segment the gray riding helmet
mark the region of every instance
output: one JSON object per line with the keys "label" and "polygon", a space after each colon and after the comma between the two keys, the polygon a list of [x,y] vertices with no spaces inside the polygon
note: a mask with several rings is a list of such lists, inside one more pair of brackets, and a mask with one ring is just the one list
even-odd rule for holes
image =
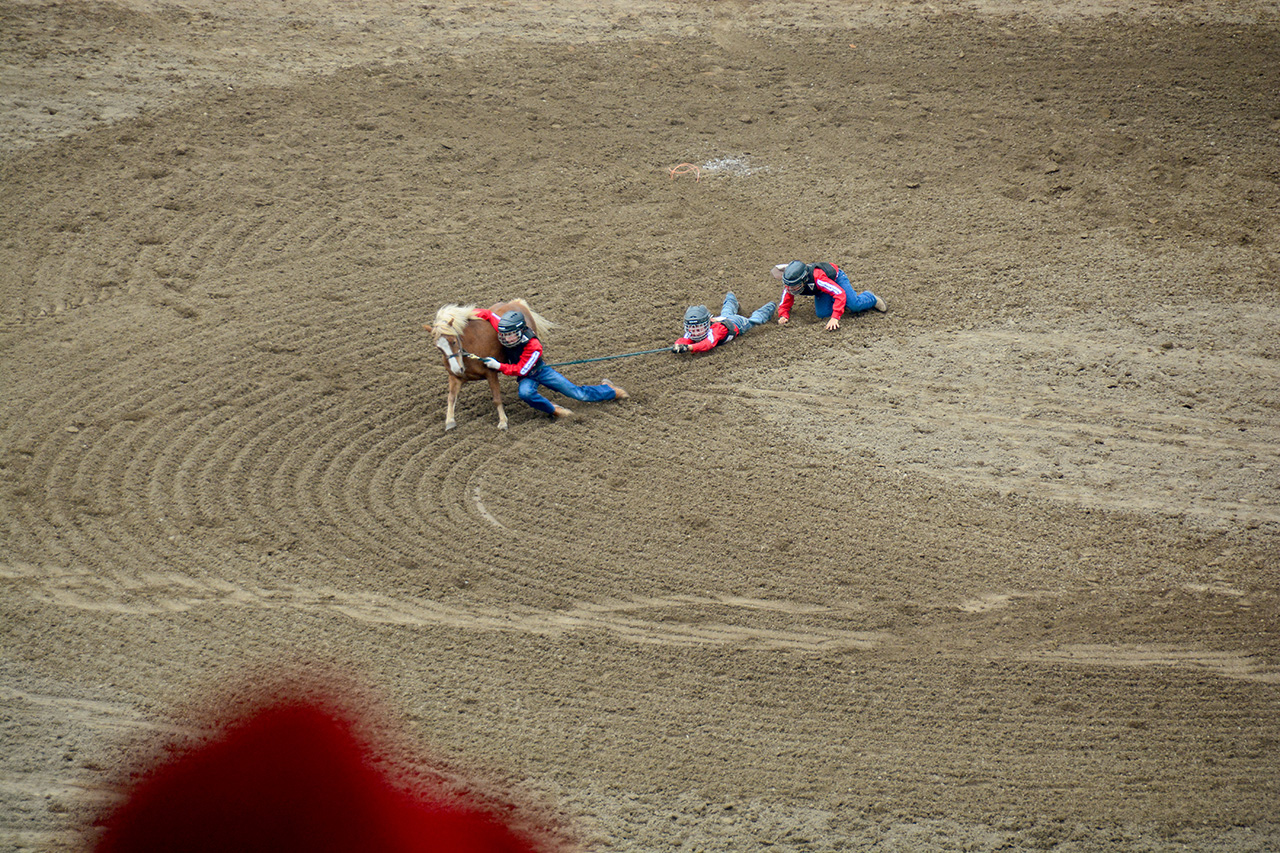
{"label": "gray riding helmet", "polygon": [[709,333],[711,315],[707,307],[702,305],[688,307],[684,316],[684,329],[685,337],[696,342],[705,339]]}
{"label": "gray riding helmet", "polygon": [[783,282],[785,287],[790,291],[795,292],[803,286],[809,274],[809,267],[803,262],[798,260],[794,260],[788,263],[783,272]]}
{"label": "gray riding helmet", "polygon": [[498,329],[499,342],[506,347],[515,347],[526,337],[528,331],[524,316],[518,311],[512,310],[504,313],[499,320]]}

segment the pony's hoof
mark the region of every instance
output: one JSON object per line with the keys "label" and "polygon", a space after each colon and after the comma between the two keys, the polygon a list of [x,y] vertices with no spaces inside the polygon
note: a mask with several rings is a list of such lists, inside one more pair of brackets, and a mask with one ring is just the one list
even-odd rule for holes
{"label": "pony's hoof", "polygon": [[498,429],[504,431],[508,430],[508,423],[505,421],[498,423]]}
{"label": "pony's hoof", "polygon": [[456,426],[456,421],[450,421],[445,423],[445,430],[448,431],[453,430]]}

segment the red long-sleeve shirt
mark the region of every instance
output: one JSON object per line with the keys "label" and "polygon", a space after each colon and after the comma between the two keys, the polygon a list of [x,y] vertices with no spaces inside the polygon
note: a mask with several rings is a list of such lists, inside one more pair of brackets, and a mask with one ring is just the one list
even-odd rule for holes
{"label": "red long-sleeve shirt", "polygon": [[[531,336],[512,362],[507,362],[502,358],[498,359],[500,363],[499,369],[504,375],[522,378],[528,375],[536,368],[543,355],[543,349],[540,340],[535,336]],[[497,332],[500,320],[496,314],[486,309],[479,309],[474,312],[477,317],[488,320]],[[504,347],[504,358],[510,355],[512,348]]]}
{"label": "red long-sleeve shirt", "polygon": [[700,341],[694,342],[685,335],[675,341],[674,345],[684,344],[689,346],[689,352],[706,352],[718,345],[732,340],[736,335],[736,330],[726,323],[714,319],[710,324],[708,335]]}
{"label": "red long-sleeve shirt", "polygon": [[[838,318],[843,315],[847,301],[847,296],[843,288],[826,274],[820,267],[814,267],[812,284],[806,283],[803,295],[814,295],[819,290],[832,296],[833,304],[831,316]],[[790,313],[796,297],[789,291],[784,288],[777,312],[780,319],[789,319]]]}

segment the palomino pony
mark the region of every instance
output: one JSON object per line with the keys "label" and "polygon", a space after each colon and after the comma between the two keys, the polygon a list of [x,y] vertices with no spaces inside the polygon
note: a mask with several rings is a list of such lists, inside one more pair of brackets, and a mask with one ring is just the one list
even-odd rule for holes
{"label": "palomino pony", "polygon": [[[502,349],[492,324],[476,315],[474,305],[465,306],[450,304],[439,309],[432,324],[424,327],[432,332],[435,345],[443,354],[445,367],[448,371],[448,396],[445,429],[450,430],[456,426],[455,407],[458,393],[464,382],[487,379],[498,415],[498,428],[505,430],[508,424],[501,397],[498,372],[487,369],[481,359],[488,357],[501,359]],[[551,324],[531,309],[522,298],[493,305],[489,310],[500,317],[507,311],[515,310],[522,313],[530,330],[536,334],[542,329],[550,328]]]}

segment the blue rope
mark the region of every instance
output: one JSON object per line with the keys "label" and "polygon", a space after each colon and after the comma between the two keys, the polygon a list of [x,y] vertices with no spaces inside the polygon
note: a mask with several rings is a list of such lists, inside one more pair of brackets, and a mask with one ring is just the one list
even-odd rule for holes
{"label": "blue rope", "polygon": [[[598,357],[575,360],[543,365],[549,367],[556,367],[615,359],[648,354],[671,351],[671,347],[661,347],[663,348]],[[483,357],[466,351],[460,351],[464,357],[482,361]]]}
{"label": "blue rope", "polygon": [[671,347],[664,347],[662,348],[614,355],[599,357],[574,360],[551,364],[547,364],[548,367],[557,367],[592,362],[615,359],[661,352],[669,352]]}

